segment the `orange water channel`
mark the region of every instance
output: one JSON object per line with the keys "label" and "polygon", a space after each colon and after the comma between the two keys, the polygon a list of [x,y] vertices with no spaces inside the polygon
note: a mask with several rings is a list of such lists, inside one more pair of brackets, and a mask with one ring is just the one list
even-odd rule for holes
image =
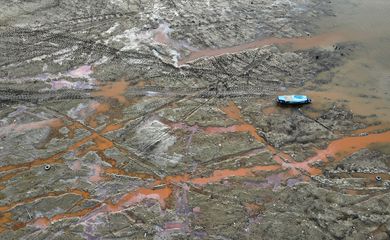
{"label": "orange water channel", "polygon": [[[348,100],[347,106],[355,112],[363,115],[376,114],[383,120],[388,116],[386,106],[388,102],[385,92],[389,90],[387,82],[389,78],[388,53],[388,23],[384,21],[390,19],[387,12],[388,1],[382,0],[374,0],[382,9],[378,8],[378,16],[372,16],[371,5],[368,1],[357,0],[361,5],[359,6],[364,13],[362,18],[359,11],[350,15],[346,15],[341,12],[332,21],[337,21],[341,23],[322,27],[322,33],[316,36],[288,39],[270,38],[221,49],[206,49],[197,51],[193,50],[191,54],[179,61],[179,65],[186,64],[203,57],[209,57],[238,52],[274,44],[279,45],[287,45],[294,49],[307,49],[315,47],[332,48],[332,45],[342,42],[355,41],[366,42],[367,52],[358,52],[359,59],[350,62],[329,74],[335,74],[335,80],[331,84],[324,87],[323,92],[312,92],[315,99],[313,106],[316,107],[317,98],[319,103],[326,102],[328,98],[342,100]],[[82,213],[82,218],[92,217],[103,212],[113,212],[118,211],[149,198],[157,200],[163,208],[167,206],[166,200],[171,197],[175,185],[183,183],[202,185],[219,182],[224,179],[235,177],[255,176],[259,173],[267,173],[284,170],[286,178],[299,175],[303,172],[310,176],[321,174],[321,169],[312,165],[318,161],[328,163],[331,157],[334,161],[339,161],[352,154],[375,143],[390,143],[390,131],[378,133],[371,133],[384,128],[374,127],[358,131],[355,133],[366,132],[370,134],[362,136],[347,136],[336,140],[329,143],[326,149],[318,149],[315,155],[302,162],[297,162],[289,155],[271,146],[257,133],[258,129],[249,122],[245,120],[235,102],[231,101],[221,109],[228,118],[238,121],[235,125],[224,127],[207,127],[187,126],[183,123],[173,123],[174,126],[192,131],[202,131],[207,134],[218,134],[232,132],[242,132],[246,133],[255,140],[265,145],[266,149],[272,153],[277,164],[272,165],[233,169],[224,169],[214,170],[210,175],[199,177],[186,174],[166,177],[162,179],[155,178],[154,182],[147,187],[138,189],[125,194],[115,202],[107,199],[103,204]],[[119,82],[103,88],[94,95],[115,99],[122,104],[127,104],[122,89],[128,87],[127,83]],[[99,175],[107,174],[130,175],[113,164],[111,168],[103,169]],[[161,28],[154,39],[163,43],[169,42],[167,28]],[[96,145],[102,145],[90,149],[97,151],[110,147],[110,143],[97,136]],[[119,129],[123,126],[113,124],[105,126],[104,133]],[[367,26],[378,26],[377,30],[369,30],[371,34],[366,34],[367,29],[359,28]],[[374,97],[368,100],[360,95],[368,92]],[[65,215],[61,215],[48,221],[50,222],[69,217]],[[352,8],[347,4],[344,8],[340,6],[339,11],[347,11]],[[151,176],[137,175],[143,178],[151,178]],[[337,0],[335,4],[344,4]],[[365,64],[371,68],[364,68]]]}
{"label": "orange water channel", "polygon": [[[31,224],[37,227],[43,228],[56,221],[68,218],[89,218],[105,212],[114,212],[122,210],[130,205],[138,203],[146,199],[154,199],[160,202],[162,207],[166,206],[165,200],[170,197],[173,191],[172,184],[179,184],[184,182],[199,185],[214,183],[230,177],[237,177],[254,176],[260,172],[271,172],[283,169],[289,169],[292,175],[300,173],[294,170],[301,169],[306,171],[312,175],[320,174],[321,170],[310,165],[319,160],[326,162],[328,157],[332,155],[337,161],[373,143],[390,143],[390,131],[364,136],[347,137],[331,142],[327,148],[323,150],[318,150],[317,154],[303,162],[286,161],[286,154],[281,153],[270,146],[268,147],[275,155],[275,159],[279,164],[275,165],[261,166],[256,166],[247,168],[216,170],[209,176],[201,177],[192,177],[188,175],[168,176],[151,184],[151,188],[141,188],[123,195],[118,201],[114,202],[107,200],[103,203],[97,205],[77,212],[59,214],[49,219],[45,217],[32,220]],[[49,158],[45,159],[39,159],[32,162],[15,165],[4,166],[0,168],[1,173],[17,169],[26,169],[48,163],[62,163],[61,157],[67,151],[78,151],[80,156],[90,151],[94,151],[101,155],[104,155],[103,151],[114,147],[114,143],[96,132],[82,139],[70,146],[66,151],[56,154]],[[246,132],[257,141],[266,144],[265,140],[257,135],[255,127],[244,121],[239,109],[234,102],[230,102],[226,107],[222,109],[228,117],[240,122],[241,123],[230,127],[218,128],[209,127],[204,129],[205,133],[214,134],[229,132]],[[12,220],[12,216],[9,211],[15,207],[38,199],[50,196],[55,196],[63,194],[77,194],[83,196],[83,200],[90,198],[89,193],[82,190],[75,189],[65,193],[49,193],[44,196],[40,196],[35,199],[26,199],[20,202],[0,207],[3,213],[0,219],[0,224],[3,226],[14,223],[14,228],[23,227],[27,223],[16,223]],[[133,173],[127,173],[123,170],[115,167],[116,161],[102,158],[112,165],[112,167],[104,168],[93,165],[94,174],[90,178],[90,182],[97,182],[105,180],[102,176],[105,174],[131,175]],[[93,145],[81,150],[80,149],[86,142],[92,142]],[[58,127],[63,126],[56,120],[53,127]],[[138,175],[135,172],[134,176],[150,178],[152,176]],[[153,186],[160,186],[158,185],[166,186],[161,188],[153,189]],[[1,230],[7,229],[2,226]]]}
{"label": "orange water channel", "polygon": [[339,32],[330,32],[332,33],[321,34],[316,36],[310,37],[288,38],[275,38],[275,37],[257,40],[252,42],[242,44],[235,46],[225,48],[205,49],[196,51],[192,51],[189,55],[179,61],[179,65],[189,63],[197,59],[207,57],[212,57],[244,51],[244,50],[260,48],[269,45],[289,45],[295,49],[307,49],[315,47],[324,47],[331,46],[336,43],[346,41],[352,38],[353,33]]}
{"label": "orange water channel", "polygon": [[[134,191],[124,195],[117,202],[107,202],[103,205],[99,205],[95,207],[78,212],[69,214],[60,214],[50,219],[37,219],[34,223],[41,226],[56,221],[67,218],[80,217],[91,217],[106,212],[114,212],[119,211],[133,204],[139,203],[145,199],[154,199],[160,202],[162,207],[166,206],[165,202],[171,195],[173,190],[171,184],[179,184],[184,182],[199,185],[214,183],[230,177],[237,177],[254,176],[259,172],[271,172],[283,169],[291,169],[295,170],[300,169],[307,171],[311,175],[321,174],[321,170],[310,165],[319,160],[326,162],[328,157],[331,156],[337,161],[373,143],[390,143],[390,131],[382,133],[374,134],[365,136],[347,137],[331,142],[327,148],[323,150],[319,150],[315,156],[310,158],[303,162],[288,162],[280,161],[280,165],[256,166],[247,168],[216,170],[208,177],[197,177],[193,178],[187,175],[168,176],[161,180],[156,181],[150,186],[166,186],[164,187],[155,189],[143,188]],[[289,173],[294,174],[291,170]],[[299,174],[298,170],[295,174]],[[285,175],[290,177],[293,175]],[[116,174],[122,174],[120,172]]]}
{"label": "orange water channel", "polygon": [[[221,109],[229,118],[236,120],[237,124],[226,127],[206,127],[201,130],[208,134],[217,134],[231,132],[246,132],[255,140],[266,145],[267,149],[272,153],[277,164],[273,165],[233,169],[222,169],[213,171],[209,176],[195,177],[188,175],[168,176],[162,179],[156,180],[147,188],[140,188],[123,195],[120,199],[114,202],[108,199],[93,207],[70,213],[61,213],[49,219],[44,217],[32,220],[30,223],[37,227],[44,228],[56,221],[69,218],[90,218],[102,213],[120,211],[129,206],[140,202],[146,199],[156,199],[162,207],[166,207],[166,200],[172,195],[173,185],[184,183],[203,185],[218,182],[224,179],[234,177],[256,176],[260,172],[272,172],[280,170],[289,170],[289,177],[300,174],[302,169],[310,175],[321,174],[321,169],[312,166],[312,164],[319,160],[327,163],[330,156],[337,161],[359,150],[367,147],[373,143],[390,143],[390,131],[362,136],[350,136],[336,140],[330,143],[326,149],[318,150],[316,155],[302,162],[297,162],[286,154],[270,146],[262,137],[258,135],[256,127],[245,121],[237,105],[232,101]],[[111,167],[102,167],[96,164],[91,167],[93,173],[89,179],[92,183],[98,184],[98,182],[108,180],[103,176],[111,174],[133,176],[144,178],[154,178],[154,176],[140,173],[129,173],[117,167],[115,161],[104,156],[104,151],[115,147],[115,143],[101,134],[120,129],[123,125],[114,123],[107,125],[101,132],[95,132],[71,145],[66,150],[44,159],[37,159],[31,162],[5,166],[0,167],[0,172],[22,171],[45,164],[59,164],[63,163],[62,156],[67,152],[75,150],[80,157],[91,151],[97,152]],[[15,228],[23,227],[26,223],[14,222],[10,211],[17,206],[43,198],[65,194],[76,194],[82,196],[84,200],[91,198],[89,193],[79,189],[72,189],[67,192],[50,193],[33,199],[25,199],[20,202],[0,206],[0,232],[7,230],[6,226],[10,224]],[[128,85],[124,80],[103,87],[93,95],[113,99],[124,105],[128,104],[128,100],[124,96],[124,90]],[[65,125],[59,118],[42,122],[34,123],[15,127],[14,131],[24,131],[30,128],[40,128],[48,125],[55,130]],[[95,107],[98,114],[108,113],[112,110],[109,105],[104,104]],[[91,130],[75,121],[72,125],[74,129],[83,128]],[[19,172],[15,172],[3,177],[2,181],[8,180]],[[97,123],[94,115],[89,122],[92,127],[96,127]],[[93,142],[85,149],[84,144]]]}

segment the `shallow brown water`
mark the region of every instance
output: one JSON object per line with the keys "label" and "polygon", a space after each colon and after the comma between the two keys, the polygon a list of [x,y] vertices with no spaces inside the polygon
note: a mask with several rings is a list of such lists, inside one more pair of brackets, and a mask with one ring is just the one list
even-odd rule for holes
{"label": "shallow brown water", "polygon": [[188,56],[184,58],[179,61],[179,65],[191,62],[197,59],[207,57],[218,56],[226,54],[235,53],[250,49],[254,49],[263,47],[269,45],[290,45],[295,49],[307,49],[319,46],[322,47],[326,47],[331,46],[336,43],[342,41],[347,41],[352,38],[351,33],[341,32],[332,32],[330,33],[326,33],[311,37],[291,38],[273,38],[260,39],[256,41],[226,48],[206,49],[194,51]]}
{"label": "shallow brown water", "polygon": [[390,2],[386,0],[381,0],[365,1],[361,0],[347,1],[335,0],[332,3],[336,12],[336,17],[323,18],[320,23],[320,32],[354,32],[352,40],[359,45],[352,54],[352,59],[347,61],[344,65],[334,70],[334,77],[331,83],[322,87],[323,92],[309,93],[321,102],[327,100],[323,99],[326,97],[332,100],[347,100],[348,107],[355,113],[367,116],[375,114],[377,119],[383,122],[390,122],[390,116],[390,23]]}
{"label": "shallow brown water", "polygon": [[314,97],[315,108],[330,100],[346,102],[348,106],[354,113],[365,116],[376,115],[374,120],[378,120],[382,122],[390,122],[390,32],[389,28],[390,22],[390,2],[386,0],[365,1],[361,0],[347,1],[336,0],[332,2],[336,16],[321,18],[317,34],[312,36],[297,38],[273,38],[261,39],[251,42],[225,48],[213,49],[194,50],[186,57],[179,61],[179,65],[191,62],[200,58],[216,56],[262,47],[268,45],[288,45],[295,49],[307,49],[316,47],[331,48],[337,43],[352,42],[358,44],[347,61],[342,66],[332,70],[332,73],[324,73],[318,77],[323,78],[332,75],[332,83],[320,87],[320,91],[305,93]]}

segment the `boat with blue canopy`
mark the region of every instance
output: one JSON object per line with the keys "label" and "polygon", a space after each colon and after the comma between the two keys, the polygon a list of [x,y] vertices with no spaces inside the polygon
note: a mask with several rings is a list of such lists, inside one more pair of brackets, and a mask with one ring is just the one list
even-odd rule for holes
{"label": "boat with blue canopy", "polygon": [[280,104],[290,105],[299,104],[304,104],[311,103],[311,99],[308,97],[304,95],[287,95],[283,96],[278,96],[277,98],[277,102]]}

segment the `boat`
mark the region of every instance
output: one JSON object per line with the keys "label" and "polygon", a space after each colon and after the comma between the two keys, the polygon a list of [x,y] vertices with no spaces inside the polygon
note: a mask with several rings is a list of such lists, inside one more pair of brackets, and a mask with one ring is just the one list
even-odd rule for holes
{"label": "boat", "polygon": [[308,97],[304,95],[287,95],[283,96],[278,96],[277,99],[277,103],[285,105],[294,105],[311,103],[312,100]]}

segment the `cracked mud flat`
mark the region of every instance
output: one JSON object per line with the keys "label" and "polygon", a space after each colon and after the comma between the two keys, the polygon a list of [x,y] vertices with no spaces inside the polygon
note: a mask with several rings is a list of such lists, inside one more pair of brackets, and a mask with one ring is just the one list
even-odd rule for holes
{"label": "cracked mud flat", "polygon": [[[55,1],[1,1],[0,19],[0,239],[390,239],[390,146],[388,49],[388,3],[382,0],[366,3],[362,1],[333,2],[313,0],[251,1]],[[286,94],[296,92],[311,95],[313,104],[296,108],[275,106],[274,99],[277,94]],[[367,22],[356,24],[373,12],[378,13]]]}

